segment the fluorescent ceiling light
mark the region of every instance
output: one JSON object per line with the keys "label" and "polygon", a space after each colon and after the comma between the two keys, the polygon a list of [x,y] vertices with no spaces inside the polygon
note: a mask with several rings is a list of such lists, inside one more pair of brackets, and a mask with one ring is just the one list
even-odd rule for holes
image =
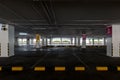
{"label": "fluorescent ceiling light", "polygon": [[26,33],[20,32],[19,35],[29,35]]}
{"label": "fluorescent ceiling light", "polygon": [[31,28],[35,30],[40,29],[47,29],[45,28]]}

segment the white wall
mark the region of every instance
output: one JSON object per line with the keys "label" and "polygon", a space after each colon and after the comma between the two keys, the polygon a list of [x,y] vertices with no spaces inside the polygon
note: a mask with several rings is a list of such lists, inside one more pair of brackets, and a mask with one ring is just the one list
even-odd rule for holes
{"label": "white wall", "polygon": [[112,26],[112,36],[113,50],[113,57],[120,57],[120,24],[115,24],[113,25]]}
{"label": "white wall", "polygon": [[8,57],[14,55],[14,27],[10,27],[9,25],[5,25],[7,29],[6,31],[2,30],[1,27],[2,29],[2,24],[0,24],[0,41],[1,47],[1,51],[0,55],[1,53],[0,57]]}

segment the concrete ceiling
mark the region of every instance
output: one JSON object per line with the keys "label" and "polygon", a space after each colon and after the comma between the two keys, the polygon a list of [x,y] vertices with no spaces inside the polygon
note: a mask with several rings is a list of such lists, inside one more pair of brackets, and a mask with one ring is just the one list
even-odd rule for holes
{"label": "concrete ceiling", "polygon": [[119,0],[0,0],[0,21],[4,23],[8,23],[16,26],[16,31],[21,32],[35,33],[39,33],[43,35],[54,35],[52,34],[59,35],[81,35],[83,31],[84,32],[85,32],[89,35],[105,35],[105,29],[107,25],[110,25],[114,23],[119,23],[120,19],[120,4]]}

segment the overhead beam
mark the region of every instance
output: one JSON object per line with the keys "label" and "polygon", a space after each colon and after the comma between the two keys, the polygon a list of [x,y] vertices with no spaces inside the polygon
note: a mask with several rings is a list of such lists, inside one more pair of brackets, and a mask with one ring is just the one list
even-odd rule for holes
{"label": "overhead beam", "polygon": [[[88,26],[91,25],[89,26],[94,25],[92,26],[97,25],[102,26],[109,25],[111,24],[58,24],[58,26],[77,26],[84,25],[82,26],[86,25]],[[31,26],[29,25],[38,26],[56,26],[52,24],[42,24],[36,23],[38,24],[34,24],[28,23],[30,24],[26,23],[28,24],[24,23],[23,24],[19,24],[22,25]]]}
{"label": "overhead beam", "polygon": [[[48,24],[52,24],[57,25],[56,16],[54,9],[54,8],[53,4],[51,0],[49,1],[45,1],[39,0],[35,1],[37,0],[33,1],[34,5],[33,7],[36,11],[38,13],[42,13],[42,14],[48,23]],[[41,11],[40,12],[40,10],[41,10]]]}
{"label": "overhead beam", "polygon": [[39,14],[42,14],[48,23],[48,24],[52,24],[52,20],[50,15],[48,11],[45,6],[44,1],[40,1],[38,0],[36,1],[37,0],[33,1],[34,5],[33,3],[34,10],[35,8],[36,10]]}
{"label": "overhead beam", "polygon": [[54,19],[54,23],[57,27],[57,23],[56,14],[54,8],[54,6],[52,0],[50,0],[51,9],[53,14]]}

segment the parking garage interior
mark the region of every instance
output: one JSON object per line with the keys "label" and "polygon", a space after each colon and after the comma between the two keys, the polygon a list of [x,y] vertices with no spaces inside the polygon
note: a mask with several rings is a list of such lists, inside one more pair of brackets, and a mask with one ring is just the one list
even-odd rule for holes
{"label": "parking garage interior", "polygon": [[120,31],[120,23],[119,25],[120,19],[120,0],[18,0],[0,0],[0,80],[58,80],[90,80],[88,79],[95,80],[119,80],[120,78],[120,35],[119,37]]}

